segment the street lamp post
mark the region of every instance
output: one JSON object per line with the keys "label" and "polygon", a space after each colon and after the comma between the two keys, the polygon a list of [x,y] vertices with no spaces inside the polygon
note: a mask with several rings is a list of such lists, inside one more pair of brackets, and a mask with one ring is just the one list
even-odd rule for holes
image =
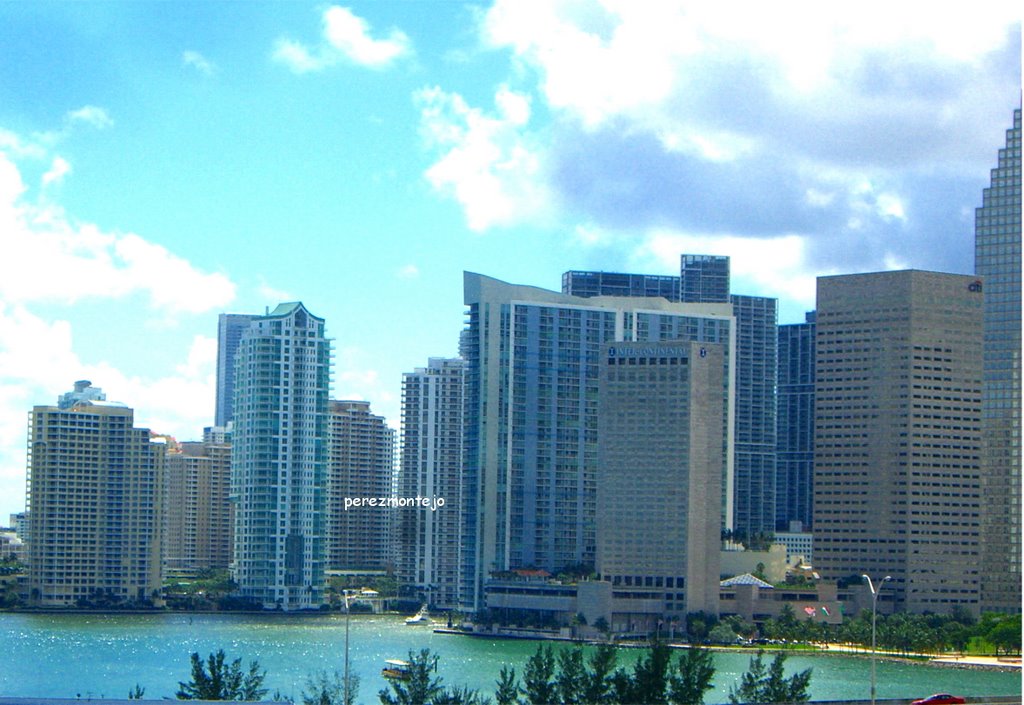
{"label": "street lamp post", "polygon": [[349,705],[350,701],[349,696],[349,683],[350,679],[349,656],[350,608],[348,597],[348,589],[344,588],[343,593],[345,604],[346,617],[345,624],[345,649],[344,672],[343,705]]}
{"label": "street lamp post", "polygon": [[877,602],[879,594],[886,581],[892,580],[892,576],[885,576],[880,582],[876,591],[869,575],[861,575],[867,580],[872,596],[872,651],[871,674],[870,701],[872,705],[875,705],[876,697],[876,662],[877,658],[876,649],[876,632]]}

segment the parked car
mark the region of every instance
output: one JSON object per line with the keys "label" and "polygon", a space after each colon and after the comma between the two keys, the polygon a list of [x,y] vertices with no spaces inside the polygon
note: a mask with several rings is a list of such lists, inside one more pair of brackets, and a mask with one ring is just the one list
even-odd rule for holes
{"label": "parked car", "polygon": [[913,701],[911,705],[962,705],[966,703],[966,699],[962,697],[953,695],[946,693],[934,694],[925,698]]}

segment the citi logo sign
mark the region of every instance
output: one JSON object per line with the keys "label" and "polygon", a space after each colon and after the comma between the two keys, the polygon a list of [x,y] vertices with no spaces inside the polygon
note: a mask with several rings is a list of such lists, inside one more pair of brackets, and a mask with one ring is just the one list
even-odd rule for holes
{"label": "citi logo sign", "polygon": [[975,293],[983,292],[983,285],[980,280],[976,280],[967,286],[968,291]]}

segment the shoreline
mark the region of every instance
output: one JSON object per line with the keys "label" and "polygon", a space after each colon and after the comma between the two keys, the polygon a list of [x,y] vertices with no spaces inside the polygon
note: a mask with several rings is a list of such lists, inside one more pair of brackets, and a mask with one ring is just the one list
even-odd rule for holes
{"label": "shoreline", "polygon": [[[937,655],[902,655],[878,651],[874,655],[878,660],[970,670],[1004,672],[1022,669],[1020,656],[1002,657],[947,654]],[[433,629],[434,633],[480,638],[566,642],[593,645],[610,643],[618,648],[646,648],[647,644],[640,642],[606,642],[599,639],[572,637],[524,630],[523,633],[473,632],[451,627],[438,627]],[[809,648],[791,649],[774,645],[752,646],[736,646],[710,645],[702,647],[715,652],[756,654],[759,650],[768,653],[778,653],[871,658],[873,654],[869,651],[840,645],[813,645]],[[675,649],[691,648],[691,644],[679,642],[669,642],[668,647]]]}

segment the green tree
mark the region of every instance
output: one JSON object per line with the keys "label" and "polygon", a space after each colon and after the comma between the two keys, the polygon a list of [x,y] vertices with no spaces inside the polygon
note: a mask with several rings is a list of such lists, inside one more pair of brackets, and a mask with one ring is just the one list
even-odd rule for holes
{"label": "green tree", "polygon": [[732,705],[743,703],[803,703],[809,700],[808,690],[811,677],[811,669],[795,674],[789,678],[784,677],[784,663],[787,655],[780,653],[776,655],[771,665],[766,668],[763,661],[763,651],[759,651],[751,661],[748,669],[741,678],[739,686],[730,688],[729,700]]}
{"label": "green tree", "polygon": [[731,626],[724,622],[720,622],[711,630],[708,636],[708,640],[713,644],[731,644],[735,643],[737,635]]}
{"label": "green tree", "polygon": [[266,672],[260,672],[258,662],[251,660],[248,672],[243,674],[241,658],[236,659],[229,664],[225,664],[225,654],[223,649],[209,655],[206,666],[195,651],[191,655],[191,682],[180,682],[176,697],[185,700],[242,700],[253,701],[261,699],[268,691],[262,687]]}
{"label": "green tree", "polygon": [[617,654],[615,647],[609,644],[600,644],[591,655],[588,663],[587,680],[584,702],[588,705],[601,705],[611,702],[612,678],[616,666]]}
{"label": "green tree", "polygon": [[656,641],[651,644],[647,653],[636,661],[633,673],[633,699],[628,702],[644,703],[648,705],[660,705],[667,702],[667,689],[671,656],[671,649],[664,643]]}
{"label": "green tree", "polygon": [[353,705],[356,700],[359,684],[359,677],[350,673],[349,679],[348,698],[345,698],[345,687],[344,676],[335,670],[330,677],[326,670],[322,670],[311,676],[307,677],[306,685],[301,694],[303,705]]}
{"label": "green tree", "polygon": [[684,652],[678,660],[676,672],[670,676],[669,685],[669,701],[674,705],[702,705],[705,692],[713,687],[713,679],[715,672],[712,655],[708,650],[697,647],[691,647]]}
{"label": "green tree", "polygon": [[984,637],[995,647],[997,656],[1002,651],[1008,654],[1012,652],[1019,653],[1022,645],[1021,630],[1021,617],[1018,615],[1014,617],[1008,617],[991,629]]}
{"label": "green tree", "polygon": [[551,647],[540,645],[534,655],[529,658],[524,669],[523,691],[529,704],[533,705],[548,705],[557,702],[557,693],[554,680],[556,660]]}
{"label": "green tree", "polygon": [[558,670],[554,680],[559,700],[563,705],[582,705],[586,696],[587,684],[587,672],[582,647],[578,646],[574,648],[562,650],[557,656]]}
{"label": "green tree", "polygon": [[139,684],[137,682],[133,689],[129,691],[128,696],[128,700],[139,700],[143,699],[145,693],[145,689]]}
{"label": "green tree", "polygon": [[514,668],[508,668],[503,666],[500,672],[495,695],[496,705],[521,705],[522,702],[519,697],[521,692]]}

